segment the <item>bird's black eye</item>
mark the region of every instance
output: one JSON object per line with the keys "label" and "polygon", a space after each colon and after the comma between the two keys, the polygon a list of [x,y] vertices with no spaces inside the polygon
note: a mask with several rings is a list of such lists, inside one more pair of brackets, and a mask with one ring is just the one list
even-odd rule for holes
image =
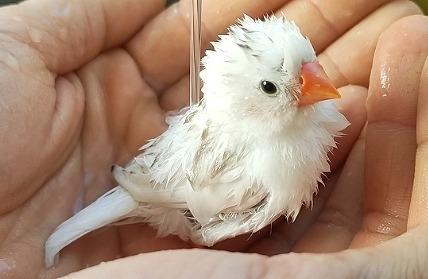
{"label": "bird's black eye", "polygon": [[269,81],[264,80],[260,83],[260,87],[263,92],[270,95],[278,93],[277,92],[277,86],[273,83]]}

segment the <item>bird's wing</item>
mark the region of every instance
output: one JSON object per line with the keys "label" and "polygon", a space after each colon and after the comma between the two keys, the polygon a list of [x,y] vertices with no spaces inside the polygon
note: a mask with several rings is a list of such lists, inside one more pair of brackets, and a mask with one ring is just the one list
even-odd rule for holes
{"label": "bird's wing", "polygon": [[235,213],[246,211],[255,206],[267,196],[266,189],[253,179],[248,162],[248,157],[247,148],[224,148],[224,144],[220,146],[216,145],[222,140],[217,137],[215,141],[207,140],[201,144],[201,149],[195,155],[192,163],[187,173],[187,177],[191,186],[187,195],[187,202],[190,210],[195,218],[203,225],[211,222],[222,214],[227,213]]}
{"label": "bird's wing", "polygon": [[186,203],[185,189],[187,185],[187,180],[185,174],[185,163],[190,155],[192,150],[198,139],[197,133],[198,129],[191,129],[189,120],[193,118],[199,109],[196,105],[182,110],[176,115],[171,116],[167,118],[167,122],[170,126],[162,135],[150,141],[141,148],[142,153],[137,156],[124,168],[116,165],[113,169],[113,174],[117,182],[123,187],[128,190],[135,199],[143,203],[154,204],[171,208],[183,209],[187,208]]}
{"label": "bird's wing", "polygon": [[131,194],[133,198],[140,202],[159,205],[160,206],[164,206],[170,208],[185,209],[187,208],[185,194],[183,187],[175,187],[177,188],[165,187],[162,185],[155,185],[152,180],[151,174],[148,172],[148,168],[136,159],[132,163],[125,168],[118,166],[114,166],[113,170],[113,174],[117,182]]}
{"label": "bird's wing", "polygon": [[203,148],[196,153],[191,164],[186,173],[191,186],[196,192],[208,187],[215,185],[226,185],[232,183],[240,178],[245,168],[243,160],[244,154],[228,150],[226,150],[219,152],[213,152],[213,150],[203,150],[206,149],[210,149],[203,143]]}
{"label": "bird's wing", "polygon": [[198,222],[203,223],[208,222],[223,212],[231,212],[244,210],[252,207],[266,196],[264,189],[253,178],[247,161],[248,149],[246,145],[234,146],[228,135],[222,132],[221,127],[213,127],[203,113],[199,113],[198,108],[192,107],[183,114],[168,118],[170,128],[159,137],[151,141],[142,148],[143,153],[136,157],[127,167],[123,168],[116,166],[113,170],[113,174],[118,183],[128,191],[137,200],[144,203],[154,204],[168,208],[189,209]]}

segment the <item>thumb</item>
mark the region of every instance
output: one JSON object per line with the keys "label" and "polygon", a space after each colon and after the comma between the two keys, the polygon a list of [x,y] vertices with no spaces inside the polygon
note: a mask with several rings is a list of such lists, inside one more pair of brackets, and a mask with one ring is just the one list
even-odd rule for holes
{"label": "thumb", "polygon": [[147,22],[165,8],[165,0],[125,0],[121,1],[109,0],[93,0],[89,1],[81,0],[58,0],[54,1],[48,0],[29,0],[16,5],[0,8],[0,33],[26,44],[39,52],[48,69],[54,73],[63,74],[76,68],[88,61],[100,52],[113,46],[122,44],[141,28]]}
{"label": "thumb", "polygon": [[428,224],[417,228],[397,238],[371,248],[348,250],[339,253],[323,254],[299,254],[293,253],[269,257],[256,254],[248,254],[209,250],[176,250],[162,251],[138,255],[102,264],[68,275],[63,279],[108,278],[208,278],[234,278],[238,279],[259,278],[386,278],[422,278],[428,269],[427,253],[428,245]]}
{"label": "thumb", "polygon": [[142,254],[117,260],[99,265],[76,272],[62,278],[65,279],[107,278],[137,278],[141,279],[146,278],[162,278],[166,279],[171,278],[178,279],[183,278],[208,278],[215,279],[232,278],[236,279],[253,278],[265,278],[266,270],[265,270],[268,257],[255,254],[244,254],[210,250],[196,249],[190,249],[186,250],[168,250]]}

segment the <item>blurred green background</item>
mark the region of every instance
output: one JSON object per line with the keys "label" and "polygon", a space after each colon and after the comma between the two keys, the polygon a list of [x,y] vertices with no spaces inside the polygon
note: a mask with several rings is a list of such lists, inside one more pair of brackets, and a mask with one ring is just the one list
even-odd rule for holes
{"label": "blurred green background", "polygon": [[417,2],[423,9],[425,14],[428,15],[428,0],[416,0],[418,1],[414,1]]}
{"label": "blurred green background", "polygon": [[[428,15],[428,0],[414,0],[414,2],[418,3],[420,7],[422,7],[426,15],[427,13]],[[0,0],[0,5],[11,4],[9,3],[19,2],[19,0]],[[176,0],[166,0],[168,4],[178,1]],[[374,1],[376,0],[372,0]]]}

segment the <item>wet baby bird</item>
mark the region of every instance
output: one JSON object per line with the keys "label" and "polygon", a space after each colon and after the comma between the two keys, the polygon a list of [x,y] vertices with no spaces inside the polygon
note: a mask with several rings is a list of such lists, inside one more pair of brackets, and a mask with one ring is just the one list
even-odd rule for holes
{"label": "wet baby bird", "polygon": [[53,266],[55,257],[61,249],[86,234],[101,227],[129,218],[134,222],[144,222],[157,229],[159,236],[173,234],[200,245],[211,246],[220,241],[242,234],[256,232],[282,216],[294,221],[302,205],[310,205],[323,173],[330,170],[327,154],[336,146],[335,139],[349,123],[338,110],[333,99],[341,97],[318,62],[312,45],[301,33],[297,26],[283,17],[268,16],[263,20],[255,20],[245,15],[237,24],[230,27],[227,35],[221,35],[219,41],[213,43],[213,50],[208,50],[202,61],[204,68],[201,73],[203,98],[198,104],[186,108],[167,119],[169,127],[163,134],[151,140],[141,148],[141,154],[137,156],[125,167],[114,166],[113,174],[119,185],[58,226],[46,242],[45,262],[48,267]]}

